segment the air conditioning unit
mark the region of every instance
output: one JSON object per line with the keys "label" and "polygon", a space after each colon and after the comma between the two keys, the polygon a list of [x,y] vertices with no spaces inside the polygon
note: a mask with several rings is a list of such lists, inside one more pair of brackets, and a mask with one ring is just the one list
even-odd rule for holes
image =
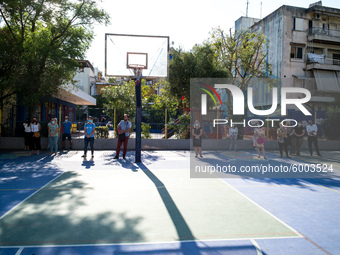
{"label": "air conditioning unit", "polygon": [[314,18],[314,19],[319,20],[321,19],[321,15],[319,13],[315,13]]}

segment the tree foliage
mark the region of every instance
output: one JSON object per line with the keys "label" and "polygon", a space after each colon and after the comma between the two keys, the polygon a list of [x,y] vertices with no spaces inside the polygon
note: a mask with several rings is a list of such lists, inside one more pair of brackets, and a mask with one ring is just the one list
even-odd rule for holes
{"label": "tree foliage", "polygon": [[98,7],[96,1],[90,0],[79,0],[75,1],[69,0],[8,0],[0,3],[0,13],[2,21],[0,25],[1,30],[0,37],[0,100],[1,104],[9,97],[14,94],[19,94],[23,103],[27,105],[32,106],[44,99],[57,94],[60,86],[64,83],[72,80],[78,65],[76,59],[83,59],[88,48],[93,38],[93,23],[109,23],[109,15],[103,10]]}
{"label": "tree foliage", "polygon": [[211,43],[216,55],[217,61],[221,67],[226,68],[231,75],[233,84],[238,85],[241,90],[245,90],[253,78],[262,78],[271,76],[271,66],[266,60],[268,54],[267,45],[268,41],[262,32],[252,32],[249,30],[237,31],[233,34],[226,35],[224,31],[219,27],[212,29],[211,36]]}
{"label": "tree foliage", "polygon": [[179,99],[183,97],[188,101],[190,100],[190,78],[228,78],[229,75],[225,68],[220,65],[218,65],[216,57],[212,48],[208,43],[203,45],[196,45],[190,52],[186,52],[181,49],[173,49],[171,53],[172,57],[169,68],[169,78],[170,86],[169,84],[170,93]]}
{"label": "tree foliage", "polygon": [[114,86],[108,86],[102,89],[103,94],[102,95],[103,100],[103,105],[106,110],[107,114],[113,117],[113,112],[116,108],[116,123],[118,123],[117,121],[123,118],[124,113],[128,113],[132,118],[135,111],[135,84],[133,80],[129,82],[123,82],[122,84]]}

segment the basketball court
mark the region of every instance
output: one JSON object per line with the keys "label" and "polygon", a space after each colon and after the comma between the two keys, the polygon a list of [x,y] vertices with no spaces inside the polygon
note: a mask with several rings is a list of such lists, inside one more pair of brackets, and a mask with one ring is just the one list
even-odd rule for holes
{"label": "basketball court", "polygon": [[[81,160],[81,151],[68,151],[54,157],[49,156],[47,152],[39,155],[28,156],[21,152],[1,153],[0,188],[1,199],[0,232],[0,254],[260,254],[337,254],[340,250],[339,240],[340,183],[338,178],[299,179],[208,178],[190,178],[190,151],[142,151],[142,163],[134,163],[134,153],[129,151],[127,159],[113,160],[114,152],[106,151],[96,151],[94,160]],[[253,151],[242,151],[238,152],[220,152],[219,156],[227,162],[235,160],[242,162],[243,156],[251,165],[258,162]],[[335,165],[335,169],[339,169],[339,152],[330,152],[328,157]],[[267,156],[272,164],[279,164],[281,159],[276,154],[269,152]],[[295,162],[307,162],[310,157],[302,156]],[[210,157],[208,152],[202,160]]]}

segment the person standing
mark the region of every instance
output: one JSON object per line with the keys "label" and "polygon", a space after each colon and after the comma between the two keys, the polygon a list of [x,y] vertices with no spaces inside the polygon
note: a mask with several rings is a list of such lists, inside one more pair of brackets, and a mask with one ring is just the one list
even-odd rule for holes
{"label": "person standing", "polygon": [[200,122],[197,120],[195,120],[194,125],[192,132],[193,138],[193,146],[195,150],[195,157],[198,157],[198,150],[201,158],[203,158],[202,154],[202,150],[201,146],[202,142],[202,137],[203,133],[202,128],[200,125]]}
{"label": "person standing", "polygon": [[302,123],[300,120],[297,125],[297,126],[294,127],[292,131],[293,134],[291,140],[291,149],[290,154],[293,155],[294,155],[296,151],[296,156],[300,156],[300,150],[303,143],[303,138],[305,134],[305,131],[302,125]]}
{"label": "person standing", "polygon": [[53,149],[56,156],[58,152],[58,141],[59,131],[59,127],[57,123],[57,119],[56,118],[52,118],[50,123],[48,123],[48,133],[50,148],[50,155],[53,155]]}
{"label": "person standing", "polygon": [[117,127],[118,127],[118,133],[119,135],[117,141],[116,155],[115,155],[114,159],[119,159],[120,149],[120,148],[122,144],[124,145],[123,150],[123,158],[124,160],[126,155],[129,137],[129,133],[132,127],[132,125],[130,121],[129,120],[129,116],[128,114],[124,114],[124,120],[121,120]]}
{"label": "person standing", "polygon": [[23,122],[24,130],[24,135],[25,149],[23,150],[28,150],[30,149],[32,137],[31,126],[29,119],[27,118],[25,122],[24,124]]}
{"label": "person standing", "polygon": [[236,151],[237,147],[237,140],[238,132],[238,128],[233,124],[229,129],[230,146],[229,150],[232,150],[232,147],[234,147],[234,151]]}
{"label": "person standing", "polygon": [[62,148],[64,151],[65,147],[65,142],[66,138],[67,138],[70,144],[70,150],[72,150],[72,141],[71,132],[72,122],[69,121],[69,117],[67,116],[65,116],[65,120],[62,125],[63,125],[64,128],[62,136]]}
{"label": "person standing", "polygon": [[311,156],[313,156],[313,150],[312,145],[314,142],[314,146],[318,156],[321,156],[318,145],[317,135],[317,131],[318,131],[317,125],[313,124],[313,121],[311,120],[310,119],[309,124],[306,128],[308,142],[308,146],[309,150]]}
{"label": "person standing", "polygon": [[258,122],[257,125],[258,126],[254,129],[253,144],[256,148],[258,154],[257,158],[260,158],[260,149],[262,150],[263,158],[266,159],[268,158],[265,155],[265,150],[264,146],[265,142],[265,128],[260,126],[262,125]]}
{"label": "person standing", "polygon": [[95,129],[95,125],[93,122],[92,116],[89,116],[87,122],[84,127],[84,135],[85,133],[84,142],[84,155],[82,155],[82,157],[86,157],[87,155],[87,149],[89,142],[90,144],[90,146],[92,158],[94,157],[94,143]]}
{"label": "person standing", "polygon": [[288,133],[285,127],[280,122],[280,126],[277,130],[277,137],[279,148],[280,154],[280,158],[284,157],[283,156],[283,151],[284,149],[287,158],[291,158],[290,157],[288,154],[288,143],[289,145],[288,137]]}
{"label": "person standing", "polygon": [[39,153],[40,148],[41,150],[40,135],[41,126],[38,122],[36,117],[34,117],[32,121],[31,127],[32,137],[31,150],[31,154],[34,154],[34,150],[38,151],[37,152],[38,155]]}

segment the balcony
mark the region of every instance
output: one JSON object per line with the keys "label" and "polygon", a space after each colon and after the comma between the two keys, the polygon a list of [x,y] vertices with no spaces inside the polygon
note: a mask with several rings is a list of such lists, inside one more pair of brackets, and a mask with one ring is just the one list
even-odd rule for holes
{"label": "balcony", "polygon": [[340,30],[325,29],[317,27],[314,27],[308,30],[308,41],[312,41],[318,43],[325,43],[329,44],[340,45]]}
{"label": "balcony", "polygon": [[316,69],[334,71],[340,71],[340,59],[326,58],[325,55],[321,54],[317,54],[307,53],[306,68],[307,71]]}

